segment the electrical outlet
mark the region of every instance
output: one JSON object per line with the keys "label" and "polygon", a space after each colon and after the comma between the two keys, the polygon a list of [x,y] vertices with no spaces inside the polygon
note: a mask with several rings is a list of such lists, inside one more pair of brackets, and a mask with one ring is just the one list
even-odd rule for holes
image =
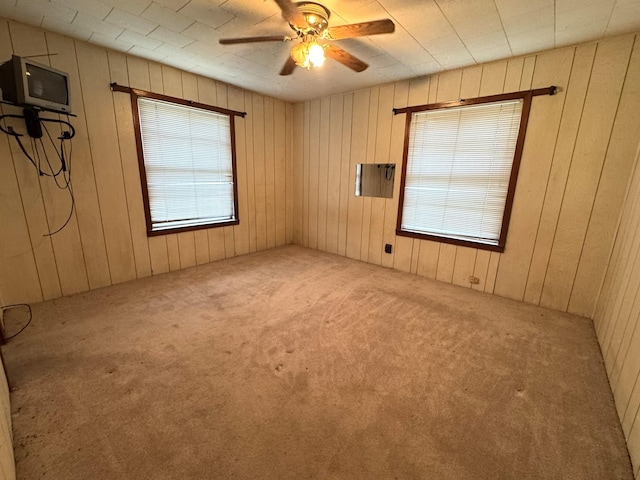
{"label": "electrical outlet", "polygon": [[474,276],[470,276],[469,278],[469,282],[472,284],[478,284],[480,283],[480,279],[479,278]]}
{"label": "electrical outlet", "polygon": [[390,244],[385,244],[385,245],[384,249],[385,253],[390,254],[392,253],[392,245]]}

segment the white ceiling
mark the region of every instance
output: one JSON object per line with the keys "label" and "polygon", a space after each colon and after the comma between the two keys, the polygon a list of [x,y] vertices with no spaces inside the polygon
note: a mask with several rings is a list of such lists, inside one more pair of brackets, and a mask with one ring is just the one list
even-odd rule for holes
{"label": "white ceiling", "polygon": [[389,18],[397,24],[395,33],[335,42],[371,66],[363,72],[356,73],[329,59],[322,68],[309,71],[297,68],[293,75],[284,77],[278,75],[293,42],[281,42],[223,46],[218,43],[219,38],[265,35],[289,35],[293,33],[273,0],[0,0],[0,15],[97,44],[163,63],[286,100],[297,101],[433,73],[441,71],[588,41],[623,33],[640,31],[640,0],[320,0],[331,11],[330,26]]}

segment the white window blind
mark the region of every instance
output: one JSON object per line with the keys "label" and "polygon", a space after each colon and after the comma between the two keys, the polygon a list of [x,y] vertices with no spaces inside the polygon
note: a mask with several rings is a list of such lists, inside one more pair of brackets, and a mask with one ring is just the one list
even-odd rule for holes
{"label": "white window blind", "polygon": [[152,231],[228,222],[235,219],[230,120],[228,115],[201,109],[148,98],[138,98],[138,105],[145,171],[147,184]]}
{"label": "white window blind", "polygon": [[499,242],[509,183],[518,135],[523,103],[522,99],[412,113],[402,215],[401,230],[495,245]]}

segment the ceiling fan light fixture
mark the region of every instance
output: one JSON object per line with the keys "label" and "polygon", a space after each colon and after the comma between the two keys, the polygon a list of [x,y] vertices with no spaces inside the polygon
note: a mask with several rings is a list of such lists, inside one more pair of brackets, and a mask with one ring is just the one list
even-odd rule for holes
{"label": "ceiling fan light fixture", "polygon": [[312,42],[309,46],[308,51],[308,58],[313,67],[319,67],[323,65],[326,59],[323,47],[316,42]]}
{"label": "ceiling fan light fixture", "polygon": [[396,26],[390,18],[329,27],[330,10],[321,4],[313,1],[275,0],[282,13],[282,15],[296,35],[291,37],[279,35],[220,39],[219,42],[224,45],[297,40],[296,44],[291,50],[290,55],[280,71],[281,76],[291,75],[297,66],[307,69],[319,67],[323,65],[327,56],[356,72],[363,72],[369,65],[333,43],[334,41],[366,36],[393,33]]}
{"label": "ceiling fan light fixture", "polygon": [[291,57],[297,65],[308,70],[312,67],[319,67],[323,65],[326,59],[324,49],[315,39],[309,39],[305,38],[302,42],[292,48],[291,53]]}

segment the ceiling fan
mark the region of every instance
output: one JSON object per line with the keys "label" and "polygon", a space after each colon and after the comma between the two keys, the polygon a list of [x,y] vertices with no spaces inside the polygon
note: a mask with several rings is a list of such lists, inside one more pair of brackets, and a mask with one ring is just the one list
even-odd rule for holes
{"label": "ceiling fan", "polygon": [[282,12],[283,17],[295,33],[292,37],[279,35],[220,39],[220,43],[224,45],[249,43],[300,40],[292,49],[290,56],[280,71],[280,75],[291,75],[297,65],[307,69],[319,66],[324,62],[325,56],[337,61],[355,71],[360,72],[369,67],[366,63],[330,42],[336,40],[394,32],[395,26],[391,19],[386,19],[360,23],[329,27],[330,11],[321,4],[314,2],[293,2],[289,0],[275,0]]}

